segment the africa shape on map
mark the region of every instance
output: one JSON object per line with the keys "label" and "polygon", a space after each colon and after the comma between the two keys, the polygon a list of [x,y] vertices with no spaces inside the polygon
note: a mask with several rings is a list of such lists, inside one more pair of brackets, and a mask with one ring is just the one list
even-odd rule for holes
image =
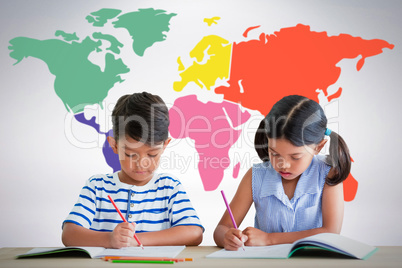
{"label": "africa shape on map", "polygon": [[[238,139],[242,130],[233,129],[250,119],[250,112],[240,110],[240,105],[247,109],[256,110],[265,115],[276,101],[286,95],[299,94],[318,101],[317,89],[322,90],[329,101],[341,97],[342,87],[333,95],[328,95],[327,88],[338,80],[341,70],[336,64],[343,59],[360,57],[356,67],[358,71],[362,68],[367,57],[380,54],[384,48],[393,49],[393,45],[380,39],[368,40],[344,34],[329,37],[326,32],[313,32],[308,25],[299,24],[293,27],[284,28],[273,34],[260,33],[259,39],[247,40],[248,32],[257,30],[259,26],[249,27],[243,34],[245,41],[231,42],[219,36],[211,35],[203,37],[189,54],[194,64],[185,68],[179,56],[178,61],[181,80],[173,83],[173,90],[182,91],[191,81],[202,89],[213,90],[218,94],[223,94],[225,100],[221,103],[208,102],[204,103],[198,100],[196,94],[177,98],[169,112],[171,119],[169,130],[172,137],[178,139],[189,138],[195,140],[195,149],[200,157],[198,169],[205,191],[216,190],[223,178],[224,170],[230,165],[229,150]],[[83,112],[85,106],[97,103],[101,106],[104,99],[115,84],[124,82],[119,76],[130,71],[119,56],[120,50],[124,45],[113,36],[96,32],[80,41],[76,35],[57,30],[55,35],[64,39],[37,40],[25,37],[18,37],[10,40],[10,56],[16,59],[18,64],[23,58],[31,56],[43,60],[48,66],[51,73],[55,75],[54,89],[68,110],[74,114],[77,121],[92,127],[105,136],[103,151],[106,162],[115,171],[120,169],[119,161],[106,142],[106,137],[113,134],[111,130],[105,133],[101,132],[95,117],[87,121]],[[156,42],[164,41],[169,30],[170,21],[176,14],[150,8],[119,15],[122,11],[114,9],[102,9],[87,16],[86,20],[95,27],[102,27],[111,20],[114,28],[125,28],[133,39],[132,47],[135,54],[142,57],[146,49]],[[88,60],[88,54],[95,52],[99,53],[103,41],[108,41],[110,45],[105,56],[105,70]],[[345,201],[352,201],[357,191],[357,182],[351,174],[344,183]],[[195,132],[184,128],[206,129],[204,120],[193,120],[202,116],[213,123],[207,131]],[[210,28],[218,24],[219,16],[203,20]],[[237,177],[240,163],[235,163],[232,177]],[[79,86],[73,81],[80,81]]]}

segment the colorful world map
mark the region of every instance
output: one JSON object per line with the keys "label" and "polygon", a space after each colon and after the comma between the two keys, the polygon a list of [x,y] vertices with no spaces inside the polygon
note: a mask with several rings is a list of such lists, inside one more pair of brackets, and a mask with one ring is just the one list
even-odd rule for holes
{"label": "colorful world map", "polygon": [[[254,110],[266,115],[274,103],[284,96],[292,94],[298,94],[319,101],[317,89],[321,90],[329,102],[342,96],[341,86],[336,93],[329,94],[328,88],[337,82],[341,73],[341,68],[336,65],[343,59],[357,59],[356,70],[361,70],[367,58],[382,53],[384,48],[393,49],[394,45],[379,39],[366,40],[346,34],[330,36],[325,32],[313,32],[308,25],[298,24],[293,27],[283,28],[271,34],[260,32],[258,39],[248,38],[249,33],[258,31],[260,26],[251,26],[245,30],[241,41],[232,41],[216,35],[203,36],[192,50],[177,56],[178,70],[181,80],[173,82],[171,86],[175,93],[181,91],[190,83],[194,83],[202,90],[213,90],[215,94],[222,94],[224,99],[222,103],[210,102],[204,103],[197,99],[197,94],[178,97],[170,111],[171,124],[169,130],[172,137],[176,139],[190,138],[194,141],[196,150],[199,156],[198,170],[205,191],[212,191],[217,189],[223,178],[224,172],[230,165],[229,149],[238,141],[242,131],[236,128],[249,120],[251,114],[245,109]],[[142,58],[148,48],[159,42],[167,41],[171,18],[181,14],[170,13],[164,10],[149,8],[126,13],[116,9],[101,9],[88,15],[85,20],[97,29],[91,36],[80,38],[74,33],[67,33],[61,30],[56,30],[54,39],[40,40],[27,37],[17,37],[10,40],[10,56],[15,59],[17,64],[27,57],[37,58],[46,63],[50,72],[55,76],[54,89],[68,111],[72,113],[78,122],[94,129],[105,138],[103,153],[106,162],[115,172],[121,168],[118,159],[105,140],[113,131],[102,132],[96,118],[86,119],[83,109],[89,105],[98,104],[102,107],[103,102],[116,83],[125,83],[120,75],[131,72],[120,55],[120,49],[128,44],[119,41],[115,36],[102,33],[102,27],[109,24],[116,28],[126,29],[132,39],[132,51]],[[357,180],[351,174],[344,183],[344,199],[349,202],[355,198],[358,186]],[[104,57],[105,65],[104,69],[89,60],[89,56],[94,53]],[[220,17],[203,19],[210,28],[219,23]],[[184,67],[182,55],[190,57],[193,64]],[[234,163],[233,177],[237,177],[241,163]],[[105,51],[101,51],[104,44],[109,44]]]}

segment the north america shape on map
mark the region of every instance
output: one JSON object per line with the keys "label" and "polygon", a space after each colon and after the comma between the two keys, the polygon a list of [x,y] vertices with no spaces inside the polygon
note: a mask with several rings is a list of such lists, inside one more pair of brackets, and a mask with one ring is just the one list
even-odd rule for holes
{"label": "north america shape on map", "polygon": [[[14,64],[17,64],[27,57],[33,57],[41,60],[46,63],[51,73],[55,76],[54,89],[68,111],[72,113],[77,121],[93,128],[100,134],[105,135],[102,151],[106,162],[114,171],[120,170],[120,165],[118,157],[108,145],[107,137],[113,134],[112,130],[102,132],[96,118],[86,119],[83,109],[88,105],[98,104],[102,107],[103,102],[109,92],[115,84],[124,82],[120,75],[131,72],[120,57],[120,49],[125,45],[112,35],[95,32],[90,36],[83,38],[81,42],[75,33],[67,33],[58,29],[54,35],[64,40],[56,39],[41,40],[25,37],[17,37],[10,40],[10,56],[18,61]],[[133,40],[132,49],[135,54],[142,57],[147,49],[157,42],[165,41],[166,37],[165,32],[169,32],[170,19],[177,14],[158,9],[149,8],[122,14],[120,9],[101,9],[88,15],[86,19],[93,27],[101,28],[111,21],[114,28],[125,28]],[[98,57],[105,57],[105,67],[103,71],[100,66],[91,62],[88,58],[91,53],[96,53]],[[111,45],[104,51],[100,48],[105,40]]]}
{"label": "north america shape on map", "polygon": [[[233,129],[247,121],[251,114],[240,107],[258,111],[265,116],[273,104],[282,97],[291,94],[299,94],[318,101],[317,89],[321,89],[329,101],[340,97],[342,88],[330,96],[326,90],[339,79],[341,69],[335,65],[342,59],[360,57],[356,67],[358,71],[362,68],[367,57],[380,54],[384,48],[393,49],[393,45],[380,39],[368,40],[344,34],[329,37],[326,32],[313,32],[308,25],[299,24],[293,27],[285,28],[270,35],[261,32],[259,39],[251,39],[239,42],[231,42],[219,36],[211,35],[203,37],[189,54],[194,63],[186,68],[178,57],[181,80],[173,83],[174,91],[182,91],[191,81],[203,89],[214,90],[216,94],[223,94],[225,100],[221,103],[200,102],[194,94],[178,98],[170,110],[171,124],[169,130],[172,137],[178,139],[189,138],[195,140],[195,148],[200,157],[198,169],[205,191],[216,190],[223,178],[223,173],[230,163],[228,152],[240,136],[240,130]],[[58,30],[55,35],[63,39],[40,40],[24,37],[16,37],[10,41],[10,56],[17,60],[16,64],[28,56],[40,59],[48,65],[49,70],[55,77],[54,90],[64,104],[67,110],[74,114],[77,121],[94,128],[99,133],[105,135],[103,154],[108,165],[115,171],[120,169],[118,158],[106,143],[106,137],[112,135],[112,131],[101,132],[95,117],[87,120],[83,112],[86,105],[101,104],[115,84],[124,82],[120,75],[131,71],[119,56],[121,48],[125,45],[111,35],[96,32],[80,41],[75,33],[71,34]],[[123,14],[118,9],[102,9],[92,13],[86,17],[87,21],[99,29],[111,22],[114,28],[125,28],[133,40],[132,47],[136,55],[142,57],[147,49],[155,43],[164,41],[169,30],[170,21],[176,14],[157,9],[149,8]],[[87,59],[90,53],[101,53],[101,46],[105,40],[111,44],[104,52],[105,62],[104,70]],[[357,182],[351,174],[344,184],[345,201],[352,201],[357,191]],[[193,120],[199,117],[207,118],[213,123],[210,127],[210,131],[196,132],[185,128],[200,129],[205,128],[203,120]],[[211,27],[217,24],[220,17],[203,19]],[[232,177],[237,177],[241,163],[235,163]],[[247,38],[248,33],[260,26],[254,26],[247,29],[243,36]]]}

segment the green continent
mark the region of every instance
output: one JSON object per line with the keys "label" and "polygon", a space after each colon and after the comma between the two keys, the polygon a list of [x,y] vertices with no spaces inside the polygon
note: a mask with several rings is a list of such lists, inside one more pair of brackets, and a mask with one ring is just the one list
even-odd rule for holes
{"label": "green continent", "polygon": [[124,14],[118,17],[117,21],[113,22],[114,28],[125,28],[129,33],[133,39],[133,49],[135,53],[139,56],[143,56],[146,49],[151,46],[156,42],[160,42],[165,40],[167,36],[163,33],[169,31],[170,19],[178,14],[172,13],[168,14],[163,10],[157,10],[151,8],[147,9],[139,9],[139,11],[132,12]]}
{"label": "green continent", "polygon": [[67,110],[70,110],[75,113],[82,112],[85,106],[97,103],[101,105],[109,90],[118,82],[122,82],[120,74],[129,72],[127,66],[123,63],[121,59],[116,59],[111,53],[107,53],[105,57],[105,70],[102,72],[101,68],[88,60],[89,53],[97,50],[101,44],[101,40],[96,42],[88,37],[84,39],[81,43],[77,42],[68,43],[58,39],[40,40],[24,37],[18,37],[11,40],[9,48],[11,57],[17,60],[16,64],[28,56],[43,60],[47,65],[50,71],[55,77],[54,88],[56,93],[63,102]]}

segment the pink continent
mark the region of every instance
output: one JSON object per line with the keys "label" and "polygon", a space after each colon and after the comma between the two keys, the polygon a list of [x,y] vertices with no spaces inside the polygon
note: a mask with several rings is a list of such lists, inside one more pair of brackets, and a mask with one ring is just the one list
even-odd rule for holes
{"label": "pink continent", "polygon": [[188,95],[175,100],[174,106],[169,110],[169,114],[171,122],[169,129],[171,136],[176,139],[181,139],[189,137],[195,141],[195,148],[199,156],[198,169],[205,191],[212,191],[216,189],[222,181],[225,169],[230,165],[229,150],[238,139],[242,131],[233,128],[245,123],[250,117],[250,113],[246,111],[242,112],[237,104],[225,101],[218,103],[211,102],[203,103],[199,101],[195,95]]}

